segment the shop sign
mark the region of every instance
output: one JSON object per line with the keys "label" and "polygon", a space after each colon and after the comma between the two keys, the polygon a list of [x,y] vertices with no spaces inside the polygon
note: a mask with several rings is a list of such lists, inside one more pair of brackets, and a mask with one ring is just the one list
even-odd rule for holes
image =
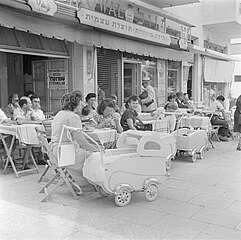
{"label": "shop sign", "polygon": [[28,3],[31,7],[32,11],[38,12],[44,14],[52,16],[57,12],[57,6],[54,0],[28,0]]}
{"label": "shop sign", "polygon": [[48,70],[48,84],[49,88],[58,88],[65,87],[65,86],[67,83],[67,73],[65,69],[56,69],[52,70]]}
{"label": "shop sign", "polygon": [[171,39],[169,35],[164,33],[135,24],[127,21],[109,16],[108,15],[93,11],[83,8],[82,8],[77,12],[77,16],[82,24],[85,24],[94,27],[121,34],[141,39],[157,43],[168,45],[170,45],[171,41]]}

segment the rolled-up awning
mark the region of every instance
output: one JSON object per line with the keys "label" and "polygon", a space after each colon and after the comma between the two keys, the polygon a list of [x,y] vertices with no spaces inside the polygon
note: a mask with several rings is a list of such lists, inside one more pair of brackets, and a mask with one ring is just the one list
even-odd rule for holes
{"label": "rolled-up awning", "polygon": [[[149,44],[148,43],[126,38],[104,32],[96,31],[95,29],[87,27],[83,28],[76,18],[76,22],[67,22],[60,21],[57,18],[45,16],[36,16],[36,14],[28,13],[27,14],[16,10],[14,11],[8,8],[0,7],[0,24],[4,27],[11,28],[51,38],[64,39],[69,41],[87,45],[92,45],[114,50],[119,50],[123,52],[127,52],[139,55],[151,56],[152,57],[177,61],[193,62],[193,53],[186,51],[173,49],[155,45]],[[0,45],[0,51],[6,51],[6,47],[2,49]]]}
{"label": "rolled-up awning", "polygon": [[190,44],[188,46],[188,50],[193,53],[198,54],[212,58],[217,60],[230,61],[241,61],[241,59],[230,55],[217,52],[213,50],[208,49],[198,46]]}

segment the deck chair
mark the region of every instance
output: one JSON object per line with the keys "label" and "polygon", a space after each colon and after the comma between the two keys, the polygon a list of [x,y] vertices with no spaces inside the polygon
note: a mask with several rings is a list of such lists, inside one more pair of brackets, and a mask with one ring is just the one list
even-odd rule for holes
{"label": "deck chair", "polygon": [[[54,168],[54,175],[45,185],[41,190],[40,193],[45,193],[45,197],[40,201],[44,202],[50,198],[50,197],[61,185],[66,184],[72,195],[73,195],[74,199],[79,199],[79,194],[80,196],[82,192],[80,188],[72,178],[68,171],[67,170],[64,165],[64,163],[60,164],[54,164],[59,162],[58,160],[53,153],[48,143],[44,132],[37,129],[36,130],[37,134],[41,144],[47,154],[49,158],[48,164],[44,172],[41,176],[39,181],[42,180],[49,168],[52,167]],[[62,134],[63,136],[64,127],[61,134],[60,141],[62,140]],[[55,185],[50,190],[49,189],[51,185]],[[77,189],[78,193],[77,195],[76,191]]]}

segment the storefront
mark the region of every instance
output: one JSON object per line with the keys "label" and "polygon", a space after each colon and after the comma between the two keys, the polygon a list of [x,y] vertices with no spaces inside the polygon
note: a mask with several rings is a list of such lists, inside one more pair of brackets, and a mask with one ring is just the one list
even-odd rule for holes
{"label": "storefront", "polygon": [[[222,95],[226,98],[225,104],[226,108],[229,108],[230,88],[233,80],[234,64],[237,60],[236,58],[223,53],[218,52],[211,49],[208,49],[192,45],[193,46],[189,46],[189,50],[197,55],[200,58],[196,58],[197,62],[200,67],[200,80],[201,78],[200,87],[200,96],[199,100],[207,107],[209,106],[211,102],[215,100],[217,96]],[[195,70],[198,71],[198,68]]]}
{"label": "storefront", "polygon": [[[1,95],[1,105],[6,105],[7,95],[17,91],[22,95],[27,89],[33,89],[41,98],[43,109],[47,111],[55,111],[59,105],[59,100],[64,92],[78,89],[82,91],[84,96],[89,92],[97,92],[99,100],[103,94],[107,97],[111,94],[116,94],[118,98],[118,103],[122,105],[125,98],[130,94],[140,95],[141,89],[141,82],[142,76],[147,75],[153,79],[153,85],[157,92],[159,106],[164,106],[168,93],[179,91],[187,91],[192,74],[187,74],[187,66],[193,63],[193,54],[187,51],[187,43],[191,25],[175,18],[152,10],[136,4],[130,5],[130,1],[115,1],[107,2],[103,5],[104,1],[81,1],[81,9],[78,1],[69,1],[49,0],[47,9],[38,6],[38,0],[28,0],[25,5],[21,2],[0,5],[0,20],[3,25],[2,29],[22,33],[17,35],[17,41],[24,42],[17,47],[0,43],[0,54],[19,54],[22,58],[23,66],[28,69],[21,72],[22,78],[26,75],[26,81],[22,80],[21,84],[9,84],[17,79],[5,73],[5,82],[8,81],[5,94]],[[28,41],[37,45],[33,48],[26,46],[26,40],[22,41],[23,37],[18,35],[28,36]],[[0,70],[9,72],[10,68],[7,62]],[[41,49],[41,45],[45,44],[50,45]],[[63,50],[58,47],[62,46]]]}

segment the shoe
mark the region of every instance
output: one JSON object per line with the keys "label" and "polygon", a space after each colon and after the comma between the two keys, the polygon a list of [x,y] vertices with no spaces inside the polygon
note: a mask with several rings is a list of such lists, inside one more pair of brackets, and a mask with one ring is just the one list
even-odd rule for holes
{"label": "shoe", "polygon": [[241,151],[241,144],[238,144],[237,149],[239,151]]}
{"label": "shoe", "polygon": [[228,137],[224,136],[221,136],[218,138],[222,141],[228,142],[229,141]]}
{"label": "shoe", "polygon": [[24,168],[24,170],[27,170],[32,169],[27,165],[25,165]]}
{"label": "shoe", "polygon": [[37,164],[40,165],[44,165],[48,164],[46,160],[44,159],[42,160],[38,160]]}

